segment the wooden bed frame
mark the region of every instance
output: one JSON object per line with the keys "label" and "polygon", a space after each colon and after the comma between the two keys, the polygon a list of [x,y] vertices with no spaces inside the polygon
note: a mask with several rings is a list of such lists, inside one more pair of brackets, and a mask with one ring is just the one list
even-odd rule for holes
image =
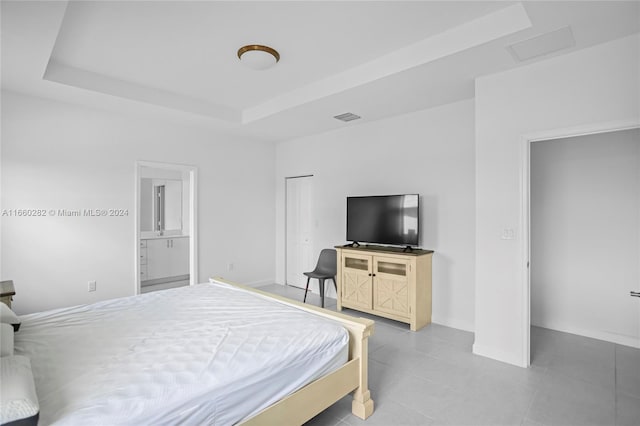
{"label": "wooden bed frame", "polygon": [[303,303],[250,287],[215,277],[214,280],[274,299],[280,302],[341,323],[349,332],[349,353],[348,362],[334,372],[320,378],[267,408],[251,418],[240,424],[244,426],[273,425],[302,425],[349,393],[353,391],[352,413],[361,419],[365,419],[373,413],[374,405],[368,386],[368,337],[373,334],[374,321],[363,318],[356,318]]}

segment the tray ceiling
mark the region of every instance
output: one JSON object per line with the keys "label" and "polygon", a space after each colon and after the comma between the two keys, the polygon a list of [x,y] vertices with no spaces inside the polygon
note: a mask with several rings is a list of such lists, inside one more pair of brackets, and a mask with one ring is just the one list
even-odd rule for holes
{"label": "tray ceiling", "polygon": [[[235,133],[278,140],[347,126],[331,117],[349,111],[362,116],[364,122],[472,97],[475,77],[512,68],[639,32],[638,2],[446,2],[442,1],[378,2],[243,2],[194,1],[132,2],[91,1],[84,2],[2,2],[2,86],[6,89],[121,111],[124,104],[134,110],[145,109],[190,118]],[[515,60],[508,46],[568,26],[575,39],[575,45],[523,62]],[[244,67],[235,56],[239,46],[266,43],[280,52],[281,60],[273,69],[258,72]]]}

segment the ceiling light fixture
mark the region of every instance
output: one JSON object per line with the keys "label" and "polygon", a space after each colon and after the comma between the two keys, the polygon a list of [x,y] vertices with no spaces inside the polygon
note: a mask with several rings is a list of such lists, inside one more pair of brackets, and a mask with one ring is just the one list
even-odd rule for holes
{"label": "ceiling light fixture", "polygon": [[238,57],[243,64],[255,70],[264,70],[272,67],[279,61],[280,57],[279,53],[274,49],[270,47],[262,45],[247,45],[240,48],[237,53]]}

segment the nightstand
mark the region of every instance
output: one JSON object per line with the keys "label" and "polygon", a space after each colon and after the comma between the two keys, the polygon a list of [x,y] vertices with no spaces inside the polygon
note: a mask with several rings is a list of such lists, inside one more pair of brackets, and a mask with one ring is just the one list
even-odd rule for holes
{"label": "nightstand", "polygon": [[4,303],[11,308],[11,304],[12,298],[15,294],[14,284],[12,280],[8,280],[4,281],[0,281],[0,302]]}

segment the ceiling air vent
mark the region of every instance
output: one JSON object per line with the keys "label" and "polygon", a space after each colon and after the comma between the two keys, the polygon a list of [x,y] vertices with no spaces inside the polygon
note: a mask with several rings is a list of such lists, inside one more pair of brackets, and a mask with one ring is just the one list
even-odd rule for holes
{"label": "ceiling air vent", "polygon": [[564,27],[557,30],[540,35],[533,38],[516,43],[506,47],[516,61],[522,62],[534,58],[542,56],[561,50],[575,46],[575,41],[570,27]]}
{"label": "ceiling air vent", "polygon": [[333,117],[335,118],[342,121],[347,122],[355,120],[362,118],[361,117],[352,113],[344,113]]}

